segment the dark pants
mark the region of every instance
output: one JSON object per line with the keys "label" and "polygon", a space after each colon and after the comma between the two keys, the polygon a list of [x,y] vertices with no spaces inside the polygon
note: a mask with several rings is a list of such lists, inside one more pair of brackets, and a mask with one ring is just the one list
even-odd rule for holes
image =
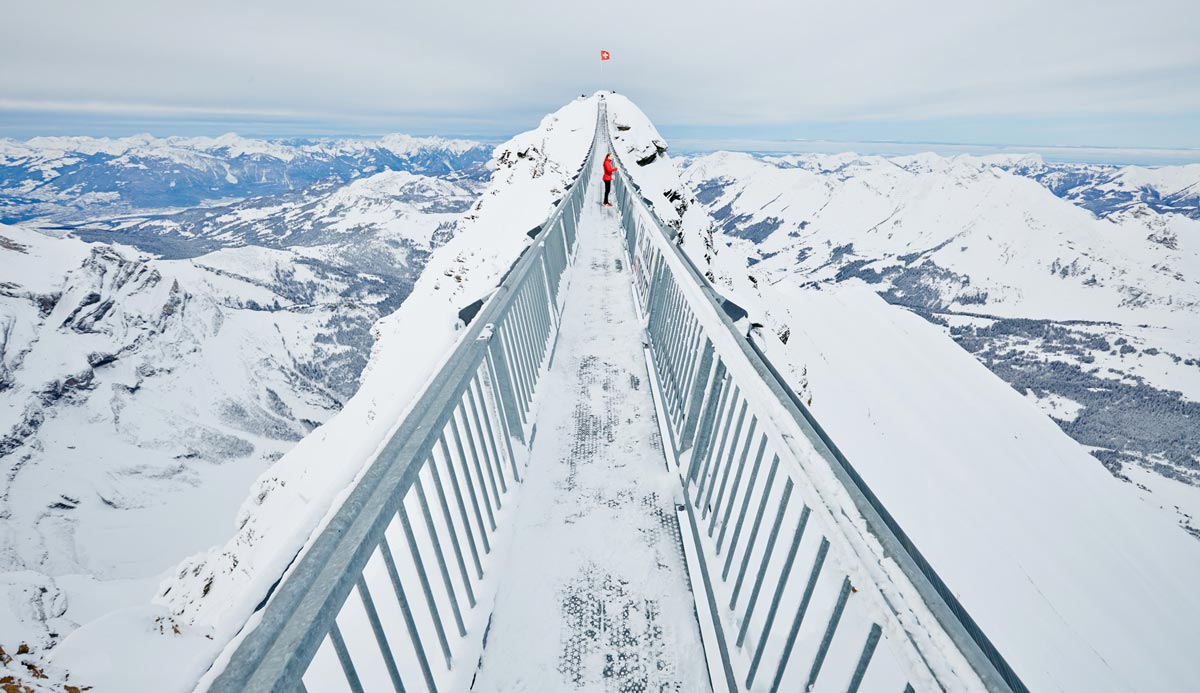
{"label": "dark pants", "polygon": [[611,180],[604,180],[604,204],[609,204],[609,197],[611,186]]}

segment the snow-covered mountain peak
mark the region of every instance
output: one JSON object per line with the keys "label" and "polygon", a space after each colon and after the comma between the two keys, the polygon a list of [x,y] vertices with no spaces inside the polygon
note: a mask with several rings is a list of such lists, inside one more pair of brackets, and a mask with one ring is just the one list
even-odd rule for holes
{"label": "snow-covered mountain peak", "polygon": [[459,139],[448,139],[440,137],[415,137],[398,133],[384,136],[380,141],[384,147],[396,154],[408,154],[425,150],[443,150],[458,154],[462,154],[477,146],[477,142]]}

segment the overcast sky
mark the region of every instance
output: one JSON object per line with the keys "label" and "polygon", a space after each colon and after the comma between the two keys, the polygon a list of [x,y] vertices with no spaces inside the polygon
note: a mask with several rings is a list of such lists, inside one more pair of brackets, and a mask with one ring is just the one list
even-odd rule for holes
{"label": "overcast sky", "polygon": [[[667,134],[687,142],[828,139],[1122,147],[1200,148],[1200,3],[1195,0],[1024,0],[929,2],[709,2],[702,0],[583,2],[398,2],[271,0],[176,2],[169,0],[0,0],[0,135],[24,137],[43,132],[152,133],[375,134],[392,131],[501,137],[532,126],[540,116],[577,94],[608,87],[630,95]],[[598,53],[603,47],[614,56],[602,78]]]}

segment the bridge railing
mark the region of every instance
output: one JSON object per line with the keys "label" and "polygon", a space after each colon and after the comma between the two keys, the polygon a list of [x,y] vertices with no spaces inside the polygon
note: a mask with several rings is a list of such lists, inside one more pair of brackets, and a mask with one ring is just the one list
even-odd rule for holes
{"label": "bridge railing", "polygon": [[[680,523],[695,558],[692,579],[705,632],[711,678],[716,690],[958,690],[1025,691],[1018,678],[758,348],[735,328],[724,302],[677,244],[676,231],[664,224],[626,172],[626,161],[613,181],[637,299],[646,323],[647,346],[669,454],[677,461],[686,502]],[[605,116],[604,128],[610,150],[619,155]]]}
{"label": "bridge railing", "polygon": [[[248,625],[209,691],[456,690],[477,663],[494,594],[492,541],[511,511],[505,502],[521,482],[520,461],[533,433],[532,411],[539,380],[551,355],[562,310],[564,273],[574,257],[578,223],[589,177],[579,175],[543,225],[532,232],[533,241],[467,327],[456,348],[337,511]],[[590,171],[593,147],[579,171]]]}

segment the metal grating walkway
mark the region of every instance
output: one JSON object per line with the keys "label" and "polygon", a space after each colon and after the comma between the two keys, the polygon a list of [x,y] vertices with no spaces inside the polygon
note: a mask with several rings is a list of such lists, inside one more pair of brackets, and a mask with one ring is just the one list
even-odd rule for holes
{"label": "metal grating walkway", "polygon": [[642,347],[642,330],[634,305],[617,214],[599,205],[599,186],[594,186],[582,215],[579,247],[553,363],[543,385],[537,432],[508,551],[481,665],[473,686],[474,691],[709,691],[708,676],[686,570],[674,500],[679,494],[678,477],[666,469]]}

